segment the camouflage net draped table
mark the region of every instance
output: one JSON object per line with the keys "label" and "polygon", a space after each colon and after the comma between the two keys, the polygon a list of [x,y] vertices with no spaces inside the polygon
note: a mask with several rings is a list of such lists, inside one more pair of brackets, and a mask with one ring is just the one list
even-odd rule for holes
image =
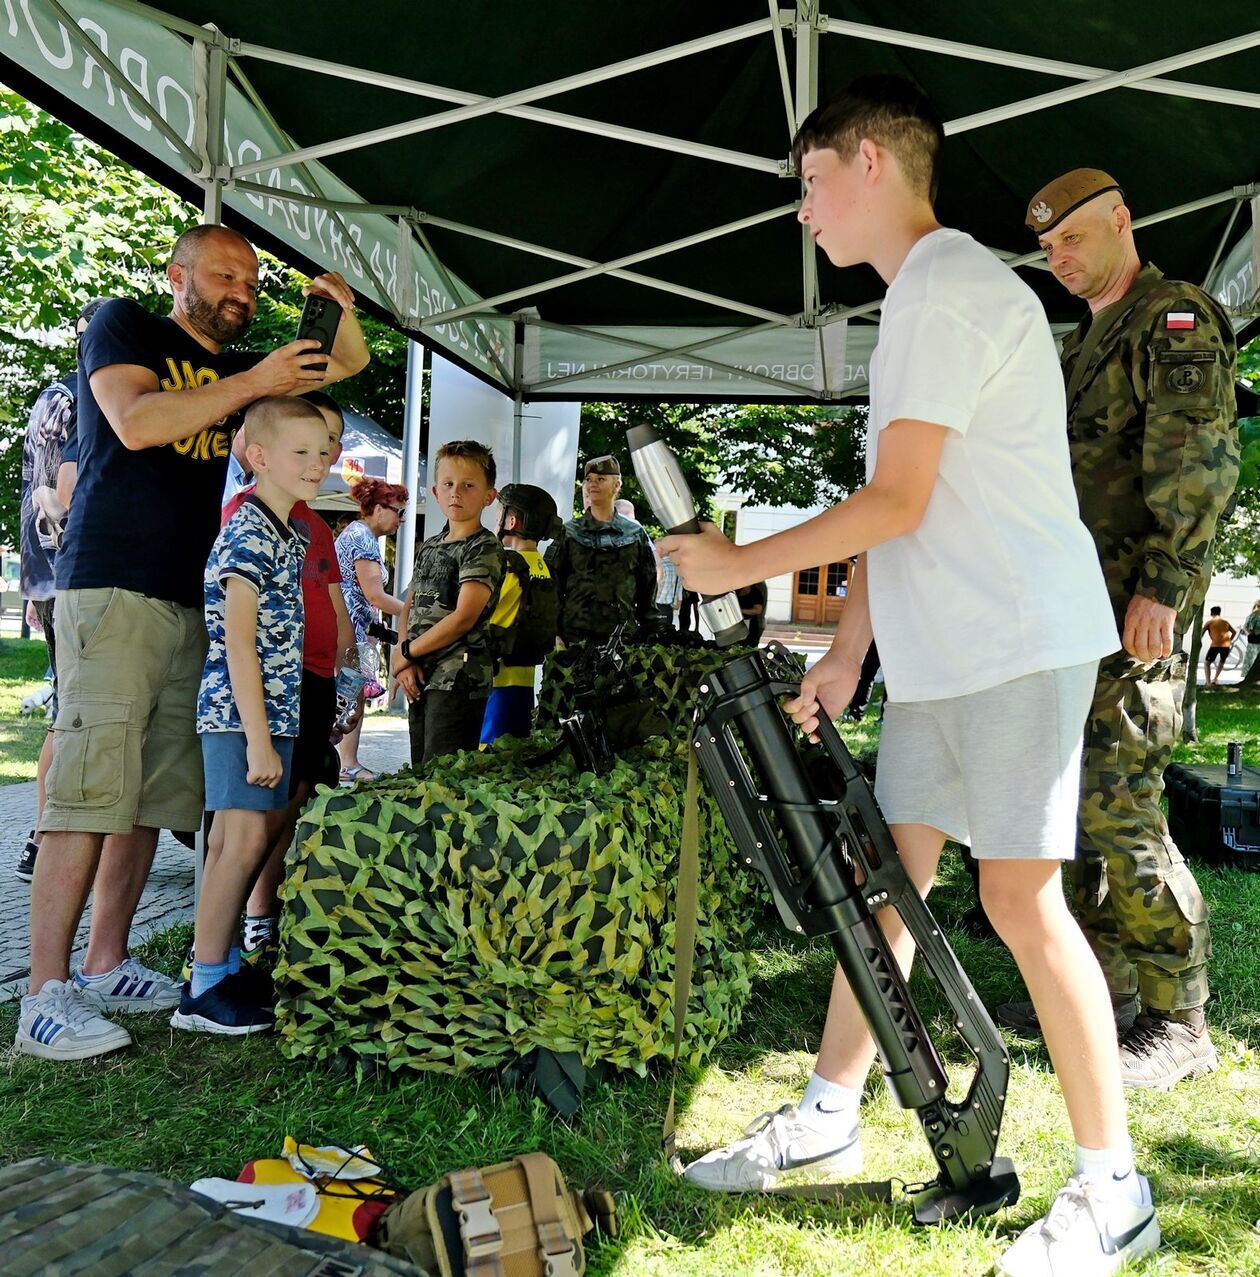
{"label": "camouflage net draped table", "polygon": [[[298,830],[288,867],[277,984],[281,1048],[288,1057],[329,1058],[341,1053],[384,1067],[453,1071],[496,1066],[541,1046],[634,1071],[672,1049],[675,891],[685,779],[686,746],[657,738],[626,754],[605,777],[577,772],[567,752],[543,767],[529,764],[553,738],[538,734],[524,741],[505,737],[491,750],[436,759],[424,769],[349,790],[321,790]],[[695,973],[682,1056],[696,1063],[737,1025],[750,990],[742,934],[753,905],[751,877],[733,862],[733,844],[710,796],[700,787],[701,876]]]}
{"label": "camouflage net draped table", "polygon": [[[692,646],[631,643],[624,647],[624,676],[634,689],[635,695],[649,701],[671,722],[679,724],[679,736],[691,719],[692,698],[703,675],[754,649],[743,646],[720,650],[711,643]],[[551,728],[572,703],[575,678],[573,668],[579,649],[565,648],[550,654],[545,660],[535,719],[539,728]]]}

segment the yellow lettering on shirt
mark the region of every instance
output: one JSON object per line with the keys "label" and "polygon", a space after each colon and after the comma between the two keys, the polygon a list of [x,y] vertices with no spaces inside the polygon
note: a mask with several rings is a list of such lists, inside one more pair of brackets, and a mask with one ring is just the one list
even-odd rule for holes
{"label": "yellow lettering on shirt", "polygon": [[[181,456],[190,456],[195,460],[222,459],[230,454],[230,432],[221,428],[228,419],[226,415],[212,426],[204,428],[192,435],[169,445]],[[189,360],[176,361],[169,357],[165,360],[168,376],[159,380],[160,389],[164,391],[179,391],[218,382],[220,376],[215,369],[204,367],[195,369]]]}

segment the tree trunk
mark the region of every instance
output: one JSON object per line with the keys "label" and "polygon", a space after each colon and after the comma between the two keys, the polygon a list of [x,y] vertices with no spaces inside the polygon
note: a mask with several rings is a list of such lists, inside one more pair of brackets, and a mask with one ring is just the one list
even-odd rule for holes
{"label": "tree trunk", "polygon": [[1197,673],[1202,641],[1203,615],[1205,603],[1201,603],[1196,610],[1193,623],[1183,704],[1183,720],[1182,739],[1187,742],[1194,742],[1198,741],[1197,722]]}

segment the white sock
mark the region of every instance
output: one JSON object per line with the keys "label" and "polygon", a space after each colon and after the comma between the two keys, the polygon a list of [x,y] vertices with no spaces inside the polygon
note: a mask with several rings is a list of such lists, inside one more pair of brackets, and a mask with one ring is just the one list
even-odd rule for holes
{"label": "white sock", "polygon": [[1109,1192],[1120,1194],[1139,1206],[1143,1201],[1141,1184],[1135,1172],[1131,1141],[1126,1134],[1122,1143],[1112,1148],[1094,1149],[1076,1145],[1076,1173]]}
{"label": "white sock", "polygon": [[798,1110],[810,1119],[812,1124],[842,1123],[848,1128],[856,1127],[861,1094],[861,1090],[829,1082],[815,1071],[811,1075]]}

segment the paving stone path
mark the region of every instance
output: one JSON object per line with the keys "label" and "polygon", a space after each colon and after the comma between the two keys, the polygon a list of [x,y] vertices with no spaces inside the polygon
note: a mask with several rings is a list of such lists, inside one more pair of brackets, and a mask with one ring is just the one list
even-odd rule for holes
{"label": "paving stone path", "polygon": [[[29,885],[17,879],[12,871],[35,819],[35,781],[0,787],[0,1002],[25,994],[29,965]],[[153,867],[136,915],[132,936],[134,943],[165,930],[178,921],[192,920],[194,908],[194,856],[167,831],[161,832]],[[409,749],[406,718],[396,715],[375,715],[368,717],[361,740],[360,759],[374,771],[393,771],[408,761]],[[86,948],[91,902],[76,936],[74,954],[78,958]]]}

